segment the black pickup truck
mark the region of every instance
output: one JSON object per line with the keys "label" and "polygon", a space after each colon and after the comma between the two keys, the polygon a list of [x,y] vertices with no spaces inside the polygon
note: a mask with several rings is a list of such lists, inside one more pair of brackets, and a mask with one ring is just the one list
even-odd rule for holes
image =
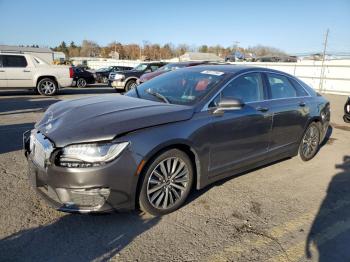
{"label": "black pickup truck", "polygon": [[108,79],[109,75],[111,72],[120,71],[125,71],[133,69],[133,67],[123,66],[109,66],[111,67],[103,68],[102,68],[96,71],[96,78],[97,82],[103,83],[106,84],[108,83]]}
{"label": "black pickup truck", "polygon": [[110,73],[108,81],[108,84],[118,90],[118,89],[121,90],[128,91],[133,88],[137,85],[137,81],[143,74],[153,72],[157,70],[166,64],[165,62],[145,62],[140,64],[131,70],[127,71],[119,71]]}

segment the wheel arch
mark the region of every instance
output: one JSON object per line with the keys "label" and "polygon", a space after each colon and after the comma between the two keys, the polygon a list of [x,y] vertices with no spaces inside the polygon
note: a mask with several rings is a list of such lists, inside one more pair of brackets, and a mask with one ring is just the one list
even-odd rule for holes
{"label": "wheel arch", "polygon": [[129,77],[125,79],[125,83],[124,87],[126,87],[126,86],[130,80],[134,80],[137,81],[138,79],[138,78],[134,76],[130,76],[132,77]]}
{"label": "wheel arch", "polygon": [[55,76],[51,75],[41,75],[36,78],[35,87],[37,87],[39,82],[43,79],[45,78],[49,78],[53,80],[54,80],[57,85],[57,88],[59,88],[59,85],[57,80]]}
{"label": "wheel arch", "polygon": [[199,190],[200,186],[200,176],[201,172],[199,156],[195,149],[188,143],[185,141],[176,141],[172,142],[169,142],[165,144],[159,146],[155,148],[146,155],[143,159],[145,161],[139,174],[139,177],[137,182],[135,202],[135,206],[138,206],[138,201],[144,177],[145,177],[145,172],[147,168],[157,156],[169,150],[173,149],[177,149],[185,153],[191,159],[194,175],[194,181],[192,186]]}

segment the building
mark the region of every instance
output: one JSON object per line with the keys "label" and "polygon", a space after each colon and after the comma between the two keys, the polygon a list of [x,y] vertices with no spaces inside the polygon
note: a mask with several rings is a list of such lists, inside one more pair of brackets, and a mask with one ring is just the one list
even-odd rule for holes
{"label": "building", "polygon": [[182,61],[203,61],[218,62],[222,62],[225,60],[215,54],[211,53],[192,52],[186,52],[185,54],[179,57],[179,60]]}
{"label": "building", "polygon": [[66,59],[66,57],[65,53],[61,52],[55,52],[57,51],[53,52],[53,60],[56,61],[63,63]]}
{"label": "building", "polygon": [[54,53],[51,49],[47,48],[26,47],[18,46],[0,45],[0,52],[7,52],[11,53],[20,52],[28,54],[30,54],[37,57],[50,64],[53,62],[54,58]]}

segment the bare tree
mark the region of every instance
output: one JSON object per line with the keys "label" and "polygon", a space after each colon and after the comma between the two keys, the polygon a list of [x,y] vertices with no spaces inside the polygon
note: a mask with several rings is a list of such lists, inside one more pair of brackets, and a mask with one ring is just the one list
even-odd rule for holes
{"label": "bare tree", "polygon": [[94,57],[98,56],[100,52],[100,48],[96,42],[87,40],[83,40],[81,48],[80,53],[81,56]]}

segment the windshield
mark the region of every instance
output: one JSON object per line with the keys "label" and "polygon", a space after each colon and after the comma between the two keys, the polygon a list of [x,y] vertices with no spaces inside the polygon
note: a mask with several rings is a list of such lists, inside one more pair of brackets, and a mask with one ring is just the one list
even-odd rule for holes
{"label": "windshield", "polygon": [[174,71],[164,74],[142,84],[126,93],[127,96],[137,97],[145,99],[163,102],[168,102],[173,104],[192,105],[194,104],[207,94],[212,88],[225,78],[225,74],[223,72],[203,70],[204,71],[194,71],[186,69]]}
{"label": "windshield", "polygon": [[134,70],[139,71],[143,71],[147,68],[147,64],[141,64],[137,65],[135,68],[134,66]]}

